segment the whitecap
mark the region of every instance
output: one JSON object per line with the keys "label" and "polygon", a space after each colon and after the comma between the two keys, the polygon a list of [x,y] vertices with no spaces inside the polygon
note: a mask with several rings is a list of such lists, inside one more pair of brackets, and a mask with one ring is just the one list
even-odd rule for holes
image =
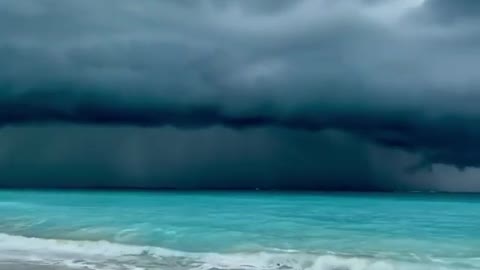
{"label": "whitecap", "polygon": [[288,270],[447,270],[460,268],[448,268],[448,265],[415,263],[369,257],[343,256],[332,254],[321,254],[305,253],[289,250],[285,252],[281,250],[249,253],[204,253],[184,252],[158,247],[128,245],[113,243],[105,241],[80,241],[53,239],[30,238],[5,234],[0,234],[0,261],[18,262],[35,264],[61,266],[67,269],[124,270],[172,269],[177,270]]}

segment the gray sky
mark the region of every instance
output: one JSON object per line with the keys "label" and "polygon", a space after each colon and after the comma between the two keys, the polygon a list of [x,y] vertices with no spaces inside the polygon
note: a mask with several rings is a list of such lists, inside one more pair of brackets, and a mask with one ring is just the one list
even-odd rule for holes
{"label": "gray sky", "polygon": [[[2,0],[0,4],[0,123],[4,126],[0,132],[2,184],[33,185],[42,185],[55,186],[254,187],[368,189],[431,189],[472,191],[479,190],[476,167],[480,166],[480,106],[480,27],[480,4],[475,0],[310,0],[292,1],[136,0],[43,0]],[[40,158],[38,152],[53,159]]]}

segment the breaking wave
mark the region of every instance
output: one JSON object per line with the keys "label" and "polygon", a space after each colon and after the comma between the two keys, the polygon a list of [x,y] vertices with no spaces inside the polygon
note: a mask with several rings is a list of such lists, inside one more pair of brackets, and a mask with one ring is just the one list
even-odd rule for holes
{"label": "breaking wave", "polygon": [[52,266],[67,269],[118,270],[174,269],[179,270],[187,269],[198,270],[258,270],[347,270],[384,270],[471,269],[468,265],[453,264],[440,261],[425,263],[404,262],[370,257],[348,256],[341,256],[334,254],[312,254],[289,250],[283,250],[248,253],[198,253],[177,251],[158,247],[128,245],[113,243],[106,241],[79,241],[33,238],[4,234],[0,234],[0,262],[5,263],[38,266]]}

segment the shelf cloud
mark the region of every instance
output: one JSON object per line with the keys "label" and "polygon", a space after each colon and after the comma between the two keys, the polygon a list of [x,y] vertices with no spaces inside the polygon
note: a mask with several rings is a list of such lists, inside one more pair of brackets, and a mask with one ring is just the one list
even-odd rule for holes
{"label": "shelf cloud", "polygon": [[[416,162],[407,169],[412,174],[437,166],[446,166],[461,173],[463,169],[473,170],[480,165],[480,87],[480,4],[475,0],[316,0],[288,1],[142,0],[135,1],[119,0],[65,0],[25,1],[5,0],[0,3],[0,125],[5,129],[27,130],[32,126],[54,130],[60,127],[83,126],[85,131],[103,129],[112,137],[120,136],[111,130],[132,130],[136,133],[171,130],[185,134],[220,133],[222,138],[237,138],[229,143],[238,143],[252,133],[267,132],[270,138],[283,138],[281,149],[309,143],[298,155],[315,159],[308,148],[318,151],[330,145],[324,137],[346,136],[356,144],[408,155]],[[271,157],[273,162],[258,163],[270,168],[252,177],[268,179],[283,178],[273,172],[283,163]],[[307,176],[293,173],[291,177],[304,177],[309,182],[328,177],[329,171],[313,170],[313,164]],[[366,190],[378,185],[377,173],[384,164],[372,172],[363,172]],[[268,144],[258,142],[257,147],[268,153]],[[288,169],[285,174],[300,170],[299,166]],[[225,141],[220,149],[231,149]],[[185,176],[171,175],[172,181]],[[342,148],[341,154],[348,156],[349,151]],[[297,133],[295,140],[285,135]],[[175,141],[176,135],[167,139]]]}

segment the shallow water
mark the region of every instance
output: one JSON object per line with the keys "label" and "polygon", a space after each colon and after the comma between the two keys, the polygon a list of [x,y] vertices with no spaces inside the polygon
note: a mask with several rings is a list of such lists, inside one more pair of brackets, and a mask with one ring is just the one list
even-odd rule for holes
{"label": "shallow water", "polygon": [[200,269],[317,269],[321,270],[460,269],[480,269],[480,196],[433,194],[354,194],[239,192],[181,193],[117,192],[1,191],[0,196],[0,269],[70,269]]}

